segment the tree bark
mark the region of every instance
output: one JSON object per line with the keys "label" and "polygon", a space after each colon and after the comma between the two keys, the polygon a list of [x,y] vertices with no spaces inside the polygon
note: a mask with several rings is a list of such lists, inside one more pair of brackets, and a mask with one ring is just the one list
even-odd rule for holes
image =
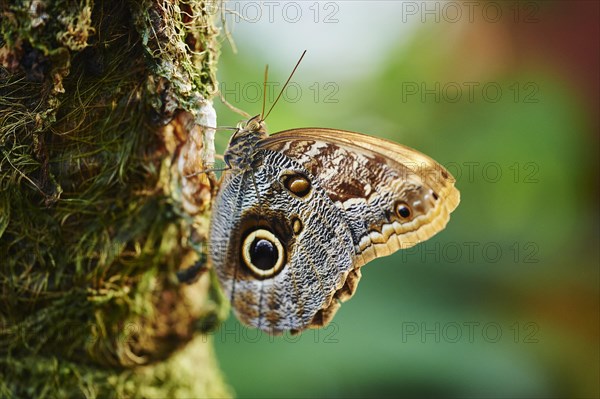
{"label": "tree bark", "polygon": [[212,160],[211,130],[204,127],[216,124],[211,98],[217,87],[215,75],[218,53],[216,20],[220,17],[215,2],[187,0],[0,0],[0,329],[0,397],[17,398],[186,397],[231,396],[222,379],[207,334],[228,312],[211,272],[181,284],[175,274],[192,265],[202,253],[207,234],[207,214],[214,186],[205,175],[188,176],[205,168]]}

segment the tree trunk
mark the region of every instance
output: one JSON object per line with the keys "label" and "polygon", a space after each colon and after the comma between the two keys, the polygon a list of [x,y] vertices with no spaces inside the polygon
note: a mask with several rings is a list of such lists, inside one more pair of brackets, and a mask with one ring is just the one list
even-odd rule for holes
{"label": "tree trunk", "polygon": [[192,266],[202,252],[207,233],[207,214],[214,185],[203,175],[191,175],[212,162],[212,131],[204,127],[216,124],[210,96],[216,91],[217,35],[215,2],[184,0],[0,0],[0,351],[0,397],[17,398],[184,397],[231,396],[218,371],[208,333],[227,312],[212,272],[180,284],[175,272]]}

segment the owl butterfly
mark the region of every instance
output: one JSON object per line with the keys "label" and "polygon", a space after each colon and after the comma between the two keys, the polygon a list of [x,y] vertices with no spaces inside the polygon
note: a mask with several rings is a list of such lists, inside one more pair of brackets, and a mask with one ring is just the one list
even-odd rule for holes
{"label": "owl butterfly", "polygon": [[[210,231],[209,257],[238,318],[245,324],[273,334],[324,326],[331,321],[341,303],[353,296],[361,276],[361,267],[372,260],[412,246],[429,238],[444,228],[451,213],[459,204],[459,191],[454,187],[455,179],[437,162],[415,150],[386,140],[348,131],[323,128],[301,128],[288,130],[270,135],[266,131],[263,112],[237,127],[223,156],[228,168],[224,173],[213,207]],[[287,81],[286,86],[300,62],[302,56]]]}

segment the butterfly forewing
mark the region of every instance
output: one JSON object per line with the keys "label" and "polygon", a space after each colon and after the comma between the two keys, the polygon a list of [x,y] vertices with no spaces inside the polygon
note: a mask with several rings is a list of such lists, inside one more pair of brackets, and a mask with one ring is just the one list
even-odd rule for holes
{"label": "butterfly forewing", "polygon": [[262,147],[278,151],[302,164],[326,191],[331,201],[343,210],[350,226],[357,252],[357,262],[359,266],[377,257],[387,255],[401,248],[407,248],[427,239],[445,227],[451,213],[459,203],[459,193],[454,186],[454,179],[439,163],[411,148],[358,133],[329,129],[306,128],[289,130],[272,135],[258,143]]}

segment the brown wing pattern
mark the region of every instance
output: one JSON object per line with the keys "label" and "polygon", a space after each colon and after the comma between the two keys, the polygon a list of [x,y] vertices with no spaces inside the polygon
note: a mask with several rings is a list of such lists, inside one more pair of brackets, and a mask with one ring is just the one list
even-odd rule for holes
{"label": "brown wing pattern", "polygon": [[[445,168],[427,156],[411,148],[386,140],[348,131],[318,128],[304,128],[283,131],[270,136],[259,143],[260,148],[275,150],[300,163],[311,173],[333,202],[344,210],[355,244],[355,269],[377,257],[389,255],[397,250],[410,247],[429,238],[444,228],[448,221],[450,213],[456,208],[460,200],[459,192],[454,186],[455,180]],[[359,275],[348,291],[346,297],[351,296],[355,289]]]}

